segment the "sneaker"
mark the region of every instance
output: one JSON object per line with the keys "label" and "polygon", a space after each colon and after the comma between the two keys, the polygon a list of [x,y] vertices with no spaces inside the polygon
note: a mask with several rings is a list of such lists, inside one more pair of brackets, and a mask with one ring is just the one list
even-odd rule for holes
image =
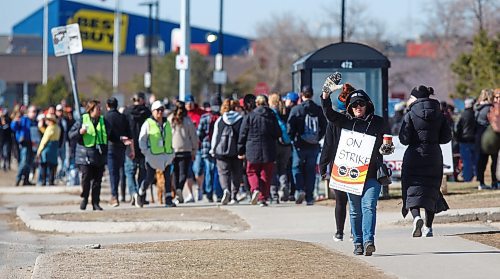
{"label": "sneaker", "polygon": [[349,241],[352,242],[353,242],[353,238],[354,239],[352,232],[349,237]]}
{"label": "sneaker", "polygon": [[364,245],[364,255],[367,256],[371,256],[376,250],[374,243],[371,241],[367,241]]}
{"label": "sneaker", "polygon": [[301,193],[300,191],[297,199],[295,203],[298,204],[302,204],[305,199],[305,192],[301,191]]}
{"label": "sneaker", "polygon": [[258,201],[258,196],[259,198],[260,191],[256,190],[252,193],[251,202],[251,204],[254,205],[256,205]]}
{"label": "sneaker", "polygon": [[165,207],[168,208],[172,207],[176,207],[176,205],[172,199],[172,197],[170,196],[166,196],[165,199]]}
{"label": "sneaker", "polygon": [[356,255],[363,255],[364,251],[363,249],[363,245],[359,243],[355,243],[354,245],[354,249],[353,254]]}
{"label": "sneaker", "polygon": [[343,233],[338,232],[334,235],[333,239],[336,243],[337,242],[343,241]]}
{"label": "sneaker", "polygon": [[433,237],[433,232],[432,228],[425,226],[423,229],[423,235],[426,237]]}
{"label": "sneaker", "polygon": [[292,202],[296,201],[295,196],[293,195],[289,195],[288,200],[288,201]]}
{"label": "sneaker", "polygon": [[231,196],[230,192],[226,189],[225,188],[221,202],[222,205],[227,205],[229,202],[231,198]]}
{"label": "sneaker", "polygon": [[135,200],[136,202],[135,206],[141,208],[143,207],[144,203],[145,196],[143,196],[136,194],[137,195]]}
{"label": "sneaker", "polygon": [[104,208],[100,207],[99,203],[93,203],[92,206],[93,206],[93,210],[96,211],[102,211],[103,209]]}
{"label": "sneaker", "polygon": [[284,195],[279,199],[283,202],[285,202],[289,201],[289,196],[288,195]]}
{"label": "sneaker", "polygon": [[139,187],[139,189],[138,193],[140,196],[144,196],[146,194],[146,190],[142,187]]}
{"label": "sneaker", "polygon": [[194,196],[190,194],[186,200],[183,202],[188,203],[194,203],[195,201],[194,197],[192,197]]}
{"label": "sneaker", "polygon": [[111,207],[117,207],[119,206],[119,202],[117,198],[116,197],[112,197],[109,204],[110,204]]}
{"label": "sneaker", "polygon": [[221,203],[222,199],[222,197],[217,197],[216,201],[217,203]]}
{"label": "sneaker", "polygon": [[136,207],[141,208],[143,206],[141,202],[141,198],[136,192],[133,196],[132,200],[133,204],[132,205]]}
{"label": "sneaker", "polygon": [[492,189],[490,187],[484,184],[480,184],[478,187],[478,190],[487,190]]}
{"label": "sneaker", "polygon": [[229,205],[234,205],[239,204],[238,200],[236,199],[232,199],[229,203]]}
{"label": "sneaker", "polygon": [[81,203],[80,204],[80,209],[82,210],[86,210],[86,207],[88,203],[88,199],[82,199]]}
{"label": "sneaker", "polygon": [[267,207],[268,205],[266,201],[259,201],[259,206],[262,207]]}
{"label": "sneaker", "polygon": [[413,222],[413,227],[412,236],[415,237],[421,237],[422,235],[422,228],[424,223],[423,219],[419,216],[416,216]]}
{"label": "sneaker", "polygon": [[184,204],[184,200],[183,196],[182,191],[181,189],[177,189],[176,192],[176,198],[178,201],[178,202],[182,204],[183,202]]}
{"label": "sneaker", "polygon": [[306,204],[307,206],[311,206],[314,205],[314,201],[307,201]]}

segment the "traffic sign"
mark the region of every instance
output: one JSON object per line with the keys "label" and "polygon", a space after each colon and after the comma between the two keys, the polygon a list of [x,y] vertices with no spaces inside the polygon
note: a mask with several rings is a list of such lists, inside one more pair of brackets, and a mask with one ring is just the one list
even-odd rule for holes
{"label": "traffic sign", "polygon": [[66,55],[79,53],[83,51],[82,42],[78,24],[70,24],[70,25],[55,27],[51,29],[53,43],[55,56],[62,56]]}
{"label": "traffic sign", "polygon": [[213,74],[213,82],[216,84],[226,84],[227,82],[227,75],[226,71],[214,71]]}
{"label": "traffic sign", "polygon": [[186,55],[177,55],[176,58],[176,69],[179,70],[186,70],[188,69],[189,61],[188,56]]}

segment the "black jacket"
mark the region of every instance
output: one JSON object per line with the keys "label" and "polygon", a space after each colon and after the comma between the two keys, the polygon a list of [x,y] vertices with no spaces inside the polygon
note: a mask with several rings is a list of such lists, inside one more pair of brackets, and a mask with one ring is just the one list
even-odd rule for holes
{"label": "black jacket", "polygon": [[[367,178],[377,178],[377,169],[383,161],[382,155],[379,153],[379,149],[382,144],[384,133],[388,133],[389,129],[383,118],[374,114],[374,107],[368,95],[365,94],[365,98],[367,101],[366,117],[363,119],[354,117],[350,112],[345,114],[333,110],[332,103],[330,98],[322,99],[322,107],[327,120],[340,129],[354,130],[354,131],[367,134],[376,137],[375,145],[372,152],[370,163],[367,175]],[[321,152],[331,153],[336,152],[337,146],[334,144],[323,148],[325,150]],[[349,99],[345,103],[349,103]]]}
{"label": "black jacket", "polygon": [[328,169],[329,164],[333,162],[335,158],[337,150],[341,132],[341,128],[337,127],[330,122],[328,122],[323,144],[323,148],[321,152],[319,164],[320,173],[323,178],[327,173],[331,173]]}
{"label": "black jacket", "polygon": [[276,158],[276,144],[278,139],[281,134],[279,125],[274,114],[270,108],[261,106],[255,109],[244,117],[241,125],[238,144],[238,155],[246,155],[246,159],[251,163],[265,163],[274,162]]}
{"label": "black jacket", "polygon": [[122,114],[115,109],[111,109],[106,113],[104,117],[106,121],[109,125],[107,129],[109,133],[108,141],[112,146],[116,147],[125,148],[125,146],[120,138],[123,136],[129,138],[131,137],[130,129],[128,121],[126,116]]}
{"label": "black jacket", "polygon": [[144,156],[140,151],[138,139],[139,139],[140,130],[144,122],[151,116],[151,112],[146,106],[142,105],[132,105],[125,109],[124,113],[129,123],[130,135],[132,139],[133,137],[134,142],[135,158],[144,158]]}
{"label": "black jacket", "polygon": [[304,133],[304,125],[306,114],[318,117],[319,131],[319,139],[323,138],[326,132],[326,125],[327,123],[325,117],[322,112],[321,107],[317,106],[312,100],[308,100],[292,108],[287,122],[288,126],[289,135],[295,146],[296,147],[305,147],[316,146],[319,144],[311,144],[306,142],[302,140],[300,136]]}
{"label": "black jacket", "polygon": [[[83,138],[80,132],[82,125],[82,120],[80,119],[72,126],[69,133],[70,141],[76,141],[76,146],[75,165],[83,165],[102,166],[107,163],[107,145],[101,145],[93,147],[85,147],[83,143]],[[107,133],[107,137],[109,138],[109,124],[105,120],[105,125]],[[97,121],[93,120],[92,121],[96,127]]]}
{"label": "black jacket", "polygon": [[460,143],[474,143],[475,139],[476,129],[476,123],[473,109],[469,108],[464,110],[461,115],[457,123],[455,132],[456,140]]}
{"label": "black jacket", "polygon": [[440,189],[443,172],[443,159],[440,144],[448,143],[451,139],[451,130],[445,118],[440,110],[440,102],[434,99],[422,98],[410,105],[409,112],[405,115],[399,135],[400,142],[404,145],[409,145],[404,155],[402,167],[402,178],[403,206],[407,209],[414,207],[424,208],[433,212],[439,212],[438,208],[440,197]]}

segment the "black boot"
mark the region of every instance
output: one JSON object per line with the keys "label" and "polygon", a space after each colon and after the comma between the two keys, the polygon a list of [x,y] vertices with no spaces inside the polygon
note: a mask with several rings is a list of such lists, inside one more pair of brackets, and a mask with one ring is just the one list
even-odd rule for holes
{"label": "black boot", "polygon": [[95,203],[93,203],[93,209],[94,211],[96,210],[101,211],[103,210],[102,206],[101,208],[98,202]]}
{"label": "black boot", "polygon": [[88,203],[88,199],[82,199],[82,200],[80,204],[80,208],[81,210],[85,210]]}

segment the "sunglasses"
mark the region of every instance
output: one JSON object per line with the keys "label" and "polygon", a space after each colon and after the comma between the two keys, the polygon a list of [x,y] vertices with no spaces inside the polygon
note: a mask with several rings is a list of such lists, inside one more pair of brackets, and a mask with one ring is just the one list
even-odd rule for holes
{"label": "sunglasses", "polygon": [[157,111],[162,112],[165,110],[163,108],[159,108],[154,111]]}
{"label": "sunglasses", "polygon": [[364,102],[356,102],[352,104],[353,109],[354,108],[357,108],[358,106],[361,107],[366,107],[366,103]]}

